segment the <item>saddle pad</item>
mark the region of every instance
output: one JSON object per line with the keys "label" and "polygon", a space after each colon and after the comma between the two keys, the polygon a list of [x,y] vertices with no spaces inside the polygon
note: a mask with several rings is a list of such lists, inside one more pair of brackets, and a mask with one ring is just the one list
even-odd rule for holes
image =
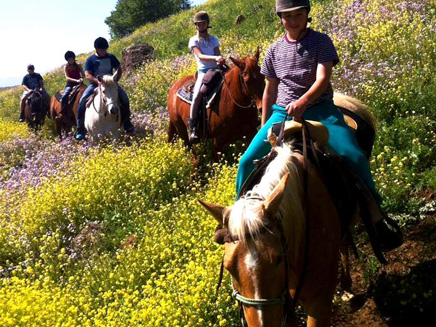
{"label": "saddle pad", "polygon": [[192,103],[193,92],[192,91],[195,83],[194,79],[189,79],[189,80],[185,82],[181,88],[177,91],[176,95],[181,99],[186,102],[190,104]]}

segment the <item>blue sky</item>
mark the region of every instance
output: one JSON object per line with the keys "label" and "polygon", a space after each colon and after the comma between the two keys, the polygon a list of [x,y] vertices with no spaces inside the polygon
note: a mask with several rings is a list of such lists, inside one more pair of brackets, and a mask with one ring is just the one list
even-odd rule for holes
{"label": "blue sky", "polygon": [[[65,63],[63,56],[67,50],[73,50],[76,54],[89,52],[93,50],[93,40],[100,35],[109,39],[109,30],[104,21],[115,8],[117,0],[7,0],[0,3],[0,86],[21,85],[22,77],[27,73],[26,68],[29,63],[35,64],[35,71],[43,74],[56,68]],[[192,4],[197,5],[206,2],[206,0],[191,0]]]}

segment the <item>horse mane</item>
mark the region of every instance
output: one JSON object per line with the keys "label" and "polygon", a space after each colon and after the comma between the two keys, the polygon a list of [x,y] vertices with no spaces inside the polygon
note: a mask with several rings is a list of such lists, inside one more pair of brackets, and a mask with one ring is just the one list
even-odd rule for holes
{"label": "horse mane", "polygon": [[341,93],[335,92],[334,95],[334,102],[336,106],[346,109],[354,113],[369,124],[375,131],[376,125],[376,119],[372,114],[368,106],[363,103],[355,98],[346,95]]}
{"label": "horse mane", "polygon": [[116,84],[116,82],[114,80],[112,75],[104,75],[102,78],[104,84],[108,86],[110,86]]}
{"label": "horse mane", "polygon": [[286,218],[289,218],[289,213],[295,215],[303,215],[302,200],[302,189],[296,164],[292,159],[294,155],[290,145],[285,143],[283,147],[276,147],[275,149],[278,153],[277,157],[269,164],[260,182],[250,191],[238,200],[234,205],[227,209],[228,221],[228,229],[231,235],[236,236],[243,243],[247,243],[248,238],[254,239],[266,228],[268,228],[268,220],[264,215],[264,210],[263,203],[272,193],[274,189],[280,182],[283,176],[288,172],[291,172],[286,185],[283,201],[281,202],[277,216],[285,222]]}

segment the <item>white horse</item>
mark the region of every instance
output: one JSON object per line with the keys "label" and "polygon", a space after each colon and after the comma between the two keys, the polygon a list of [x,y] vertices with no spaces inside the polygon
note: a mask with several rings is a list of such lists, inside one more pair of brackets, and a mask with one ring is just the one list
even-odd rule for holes
{"label": "white horse", "polygon": [[96,143],[103,138],[108,138],[114,140],[118,140],[120,137],[120,133],[119,129],[121,125],[121,113],[118,92],[117,76],[118,72],[117,70],[113,76],[107,75],[102,77],[98,76],[98,81],[100,82],[97,93],[91,102],[87,102],[87,109],[85,113],[84,125],[92,143]]}

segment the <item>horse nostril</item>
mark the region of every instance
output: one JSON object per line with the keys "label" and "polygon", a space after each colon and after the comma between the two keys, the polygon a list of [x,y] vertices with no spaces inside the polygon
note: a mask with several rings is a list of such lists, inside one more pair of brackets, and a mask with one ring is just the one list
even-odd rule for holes
{"label": "horse nostril", "polygon": [[117,115],[119,112],[119,107],[117,106],[113,106],[110,110],[111,115]]}

